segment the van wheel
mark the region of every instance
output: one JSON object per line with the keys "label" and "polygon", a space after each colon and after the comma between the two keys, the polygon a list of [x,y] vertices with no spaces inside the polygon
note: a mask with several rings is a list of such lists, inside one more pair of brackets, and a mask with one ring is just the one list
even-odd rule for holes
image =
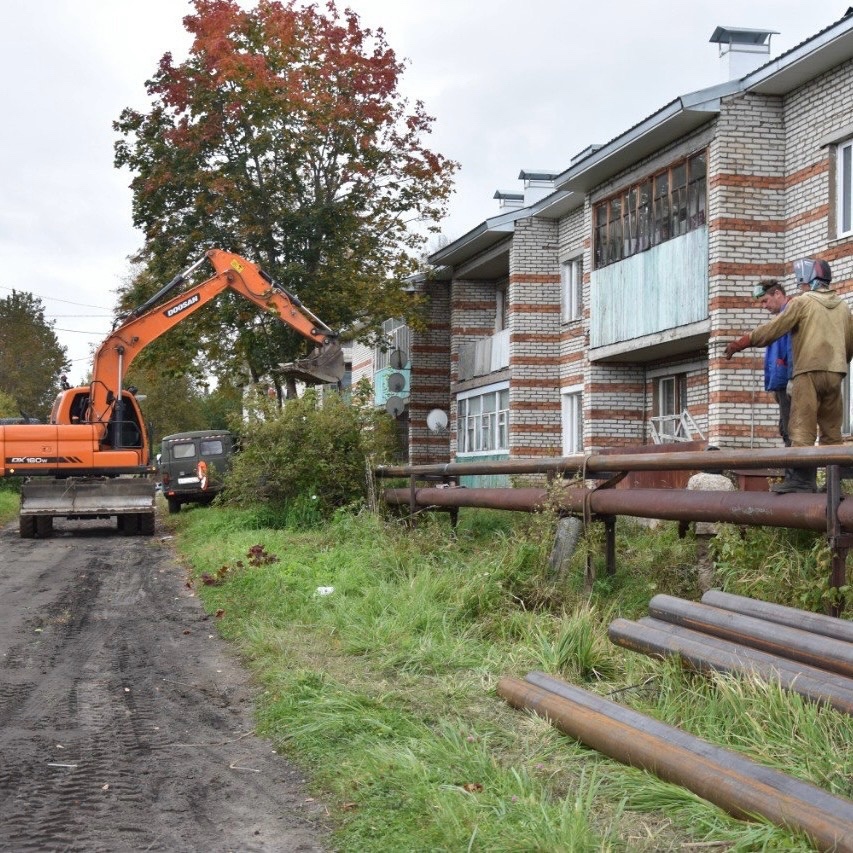
{"label": "van wheel", "polygon": [[177,499],[169,497],[171,498],[167,498],[168,510],[170,514],[176,514],[180,512],[181,503]]}

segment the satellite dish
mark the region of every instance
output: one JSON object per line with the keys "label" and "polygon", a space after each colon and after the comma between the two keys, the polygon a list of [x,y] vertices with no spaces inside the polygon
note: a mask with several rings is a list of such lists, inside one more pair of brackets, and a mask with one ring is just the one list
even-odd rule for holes
{"label": "satellite dish", "polygon": [[433,409],[428,413],[426,421],[428,427],[431,432],[437,433],[442,431],[447,428],[449,421],[447,413],[440,409]]}
{"label": "satellite dish", "polygon": [[395,393],[402,392],[405,386],[405,376],[398,372],[388,374],[387,381],[387,386],[389,391]]}
{"label": "satellite dish", "polygon": [[395,396],[391,396],[386,400],[385,407],[386,411],[395,418],[402,414],[405,408],[405,403],[402,398]]}
{"label": "satellite dish", "polygon": [[390,354],[389,359],[389,363],[392,368],[396,370],[404,369],[409,360],[408,353],[404,350],[398,348],[393,350]]}

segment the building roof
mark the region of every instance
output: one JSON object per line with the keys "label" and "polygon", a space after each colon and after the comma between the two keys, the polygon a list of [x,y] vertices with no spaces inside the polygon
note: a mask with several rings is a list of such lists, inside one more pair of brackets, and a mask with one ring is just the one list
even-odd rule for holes
{"label": "building roof", "polygon": [[823,30],[738,80],[731,81],[681,96],[572,165],[555,180],[556,188],[571,190],[579,195],[577,203],[582,203],[582,195],[588,189],[710,120],[719,111],[721,97],[742,91],[774,95],[787,94],[817,76],[853,56],[853,9],[848,9],[843,17]]}
{"label": "building roof", "polygon": [[[512,210],[487,220],[429,257],[430,263],[455,269],[494,247],[512,233],[517,220],[533,216],[558,218],[583,205],[585,193],[640,160],[702,126],[719,113],[721,98],[740,92],[754,92],[770,95],[785,95],[839,64],[853,57],[853,6],[842,18],[740,79],[729,81],[678,97],[603,145],[590,145],[574,158],[568,168],[554,178],[555,191],[532,205]],[[738,33],[769,34],[768,30],[749,31],[739,28]],[[713,35],[723,35],[720,31],[735,32],[735,28],[718,28]],[[519,177],[531,175],[523,170]]]}

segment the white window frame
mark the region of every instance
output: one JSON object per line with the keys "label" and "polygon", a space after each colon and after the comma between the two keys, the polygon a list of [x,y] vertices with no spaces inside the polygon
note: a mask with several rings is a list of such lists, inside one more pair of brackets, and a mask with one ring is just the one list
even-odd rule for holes
{"label": "white window frame", "polygon": [[852,138],[838,144],[836,155],[836,225],[837,237],[847,236],[853,233],[853,138]]}
{"label": "white window frame", "polygon": [[678,391],[679,379],[678,375],[670,374],[656,379],[657,386],[658,410],[655,414],[660,418],[668,418],[669,420],[662,422],[660,428],[661,435],[674,437],[677,432],[678,426],[674,419],[680,417],[683,407],[679,406]]}
{"label": "white window frame", "polygon": [[505,283],[496,287],[495,292],[495,313],[494,332],[498,333],[508,328],[507,303],[508,295],[507,290],[507,286]]}
{"label": "white window frame", "polygon": [[583,385],[567,386],[561,389],[562,452],[564,456],[582,453],[584,449],[583,430]]}
{"label": "white window frame", "polygon": [[456,398],[457,421],[456,425],[458,457],[506,454],[509,450],[509,382],[501,382],[459,393]]}
{"label": "white window frame", "polygon": [[583,274],[582,255],[567,260],[561,264],[561,322],[566,323],[581,319],[583,306]]}

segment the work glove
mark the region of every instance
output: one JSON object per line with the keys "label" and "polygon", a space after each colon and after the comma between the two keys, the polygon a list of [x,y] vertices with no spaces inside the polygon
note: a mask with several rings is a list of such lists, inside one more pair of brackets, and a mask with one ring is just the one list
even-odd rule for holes
{"label": "work glove", "polygon": [[726,359],[730,359],[736,353],[748,348],[751,344],[750,335],[746,334],[736,340],[726,345],[725,354]]}

